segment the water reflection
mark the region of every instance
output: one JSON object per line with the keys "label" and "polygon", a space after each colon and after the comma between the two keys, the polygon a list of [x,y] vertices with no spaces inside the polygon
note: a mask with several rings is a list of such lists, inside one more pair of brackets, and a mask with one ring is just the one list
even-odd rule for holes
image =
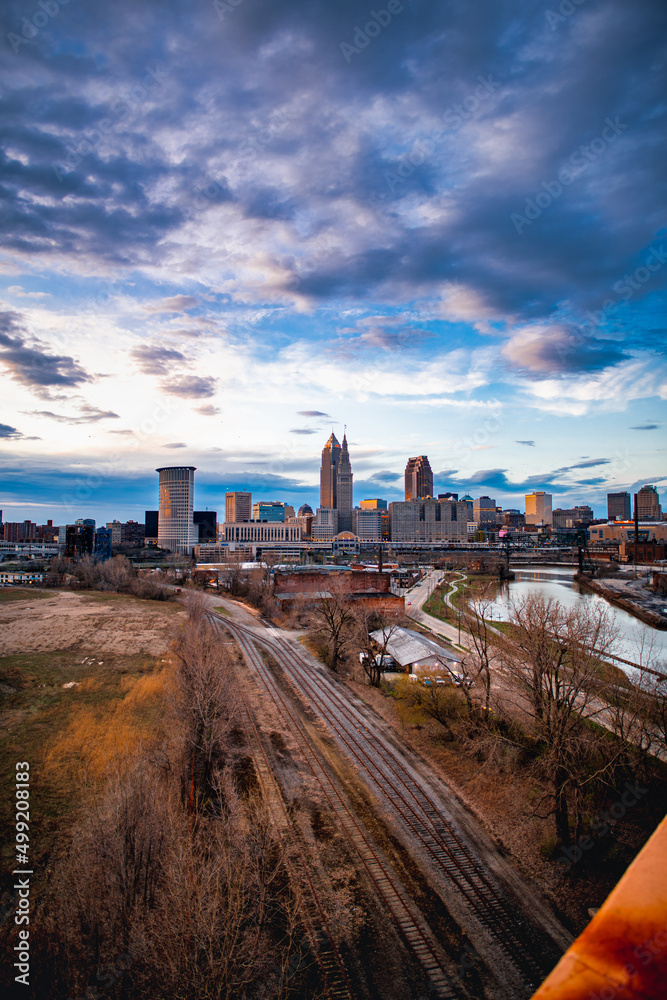
{"label": "water reflection", "polygon": [[593,607],[602,605],[612,613],[620,633],[613,652],[617,655],[633,662],[653,667],[659,669],[667,669],[667,633],[656,629],[636,619],[623,610],[610,604],[597,594],[586,589],[573,579],[576,571],[573,567],[556,566],[552,567],[536,566],[528,566],[515,569],[515,579],[499,585],[491,608],[493,617],[500,621],[508,620],[510,602],[535,593],[558,601],[568,609],[583,603]]}

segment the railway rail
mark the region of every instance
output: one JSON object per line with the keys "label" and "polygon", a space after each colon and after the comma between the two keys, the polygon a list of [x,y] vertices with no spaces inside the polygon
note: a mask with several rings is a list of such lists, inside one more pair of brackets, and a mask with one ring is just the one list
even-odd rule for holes
{"label": "railway rail", "polygon": [[302,899],[306,910],[301,914],[305,924],[309,943],[322,974],[330,1000],[353,1000],[354,995],[348,975],[311,874],[309,865],[285,804],[280,788],[274,774],[263,741],[237,675],[236,695],[238,707],[248,746],[252,754],[260,786],[267,806],[289,838],[293,849],[291,853],[286,853],[286,864],[295,886],[306,886]]}
{"label": "railway rail", "polygon": [[399,931],[422,966],[428,978],[432,994],[445,1000],[457,1000],[463,995],[454,986],[446,968],[447,963],[440,954],[440,948],[432,932],[401,884],[388,861],[351,809],[345,796],[323,762],[302,722],[295,713],[254,645],[259,641],[255,633],[211,611],[209,615],[219,629],[226,629],[235,637],[247,661],[251,665],[286,724],[316,782],[359,858],[370,880],[392,916]]}
{"label": "railway rail", "polygon": [[264,646],[289,668],[286,672],[291,682],[323,718],[372,787],[391,804],[406,828],[417,840],[440,875],[447,890],[454,888],[472,916],[504,954],[516,972],[528,996],[542,980],[560,957],[561,951],[555,942],[540,933],[479,857],[475,856],[451,822],[446,819],[410,771],[406,763],[380,733],[369,729],[366,719],[332,678],[326,678],[283,639],[257,633],[234,622],[230,630]]}

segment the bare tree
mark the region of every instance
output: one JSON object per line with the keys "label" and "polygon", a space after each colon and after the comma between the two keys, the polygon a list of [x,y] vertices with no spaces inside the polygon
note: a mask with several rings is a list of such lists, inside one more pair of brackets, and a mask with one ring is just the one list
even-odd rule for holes
{"label": "bare tree", "polygon": [[[354,640],[359,649],[362,658],[361,662],[370,686],[379,687],[381,681],[383,666],[391,640],[401,626],[403,618],[391,617],[379,610],[367,607],[362,600],[354,609]],[[371,632],[377,635],[378,631],[382,634],[376,639],[371,638]]]}
{"label": "bare tree", "polygon": [[483,597],[470,604],[470,613],[467,623],[475,654],[474,658],[466,657],[463,662],[462,669],[464,676],[464,687],[468,690],[465,681],[469,678],[475,683],[480,683],[484,691],[484,706],[486,717],[489,716],[491,688],[491,665],[495,657],[493,638],[489,623],[490,617],[490,612],[493,602],[490,598]]}
{"label": "bare tree", "polygon": [[188,617],[181,634],[178,646],[180,661],[176,676],[174,706],[185,750],[185,769],[190,812],[198,810],[210,797],[215,785],[215,771],[224,764],[224,753],[228,734],[233,724],[234,694],[228,653],[206,618],[207,598],[202,592],[192,591],[187,596]]}
{"label": "bare tree", "polygon": [[312,614],[316,632],[325,640],[328,649],[329,665],[333,671],[337,673],[342,657],[353,639],[355,617],[351,599],[342,582],[332,576],[326,580],[327,591],[323,593],[313,607]]}
{"label": "bare tree", "polygon": [[570,844],[568,791],[582,787],[601,775],[613,762],[608,757],[601,761],[599,770],[582,775],[583,763],[590,758],[595,738],[592,731],[583,729],[582,720],[604,719],[606,705],[595,693],[598,689],[600,660],[612,647],[618,635],[611,614],[603,607],[595,605],[579,605],[573,609],[566,609],[557,602],[538,595],[530,595],[512,606],[511,621],[514,626],[513,636],[523,656],[511,659],[511,669],[528,690],[532,728],[545,750],[544,758],[551,788],[543,800],[551,803],[547,815],[554,814],[557,837],[562,844]]}

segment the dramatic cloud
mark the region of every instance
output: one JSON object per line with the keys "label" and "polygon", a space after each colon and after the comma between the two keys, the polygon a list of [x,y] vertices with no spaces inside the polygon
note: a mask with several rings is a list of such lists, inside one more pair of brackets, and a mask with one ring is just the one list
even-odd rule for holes
{"label": "dramatic cloud", "polygon": [[184,361],[185,357],[182,353],[174,349],[165,348],[158,345],[140,345],[130,350],[130,355],[137,363],[140,371],[145,374],[154,375],[166,375],[173,369],[175,363]]}
{"label": "dramatic cloud", "polygon": [[30,341],[20,325],[20,318],[17,313],[5,312],[0,314],[0,364],[4,365],[14,380],[32,390],[38,395],[48,397],[50,387],[70,388],[85,382],[92,381],[92,377],[71,357],[64,355],[57,355],[41,349],[40,341],[34,338]]}
{"label": "dramatic cloud", "polygon": [[0,423],[0,439],[11,440],[19,439],[23,438],[23,434],[15,428],[5,424]]}
{"label": "dramatic cloud", "polygon": [[161,382],[160,389],[166,394],[184,398],[204,398],[214,396],[216,392],[217,381],[214,377],[182,376]]}

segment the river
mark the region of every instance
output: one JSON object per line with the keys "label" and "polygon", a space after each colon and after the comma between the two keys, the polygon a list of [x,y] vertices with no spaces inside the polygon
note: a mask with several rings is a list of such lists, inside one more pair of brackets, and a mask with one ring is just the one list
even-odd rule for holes
{"label": "river", "polygon": [[619,632],[619,636],[612,651],[616,655],[633,662],[667,672],[667,632],[658,630],[633,617],[625,611],[611,604],[599,595],[584,588],[574,580],[575,568],[562,566],[527,566],[514,569],[515,579],[502,584],[492,606],[492,615],[499,620],[508,620],[511,602],[536,592],[547,598],[553,598],[569,609],[583,602],[592,606],[603,605],[612,614]]}

